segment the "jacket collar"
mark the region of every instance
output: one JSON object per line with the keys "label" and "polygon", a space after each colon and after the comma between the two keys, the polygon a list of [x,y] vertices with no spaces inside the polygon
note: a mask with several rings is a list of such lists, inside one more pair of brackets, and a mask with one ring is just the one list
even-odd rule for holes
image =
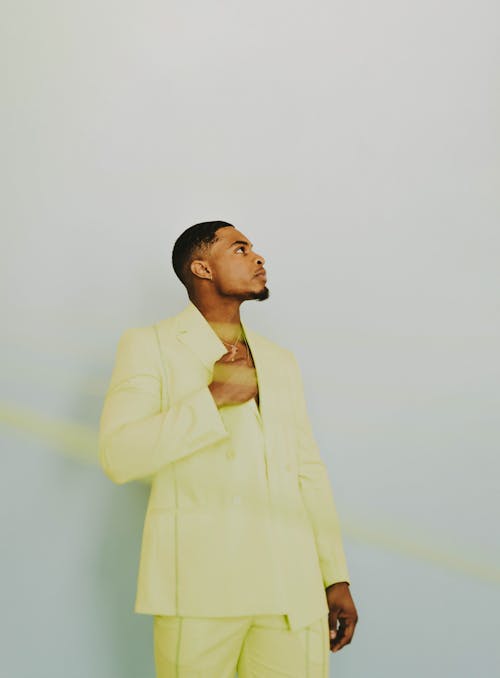
{"label": "jacket collar", "polygon": [[[177,335],[179,339],[190,347],[207,368],[212,369],[214,363],[222,357],[228,350],[205,317],[193,302],[189,300],[188,304],[177,316]],[[257,358],[258,351],[256,347],[257,337],[239,318],[255,363],[256,370],[258,370]]]}

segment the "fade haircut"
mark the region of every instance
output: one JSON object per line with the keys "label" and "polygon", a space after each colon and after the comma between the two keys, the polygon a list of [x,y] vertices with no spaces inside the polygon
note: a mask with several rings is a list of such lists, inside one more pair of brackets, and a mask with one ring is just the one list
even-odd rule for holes
{"label": "fade haircut", "polygon": [[189,290],[191,283],[191,278],[190,265],[193,259],[204,258],[210,247],[214,243],[218,240],[216,233],[217,230],[224,227],[235,227],[231,224],[224,221],[209,221],[199,223],[192,226],[185,230],[176,240],[172,252],[172,263],[175,273],[184,286]]}

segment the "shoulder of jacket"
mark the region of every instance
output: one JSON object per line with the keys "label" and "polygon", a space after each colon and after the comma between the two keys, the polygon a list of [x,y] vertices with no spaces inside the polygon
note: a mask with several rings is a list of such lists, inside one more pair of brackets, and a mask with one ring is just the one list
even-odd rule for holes
{"label": "shoulder of jacket", "polygon": [[147,325],[143,326],[137,326],[129,327],[123,330],[119,338],[119,346],[124,347],[131,347],[140,344],[141,346],[152,347],[155,341],[155,334],[154,325]]}
{"label": "shoulder of jacket", "polygon": [[156,333],[163,338],[166,338],[176,333],[178,326],[178,315],[173,315],[173,316],[162,318],[151,324],[149,327],[153,332]]}
{"label": "shoulder of jacket", "polygon": [[170,316],[172,317],[162,318],[147,325],[130,327],[125,329],[122,333],[122,335],[142,337],[146,338],[149,336],[154,337],[154,335],[157,331],[163,334],[175,330],[176,324],[176,316]]}
{"label": "shoulder of jacket", "polygon": [[252,335],[261,343],[267,347],[268,349],[274,351],[278,355],[286,359],[294,359],[295,357],[293,353],[290,349],[267,337],[255,331],[251,330]]}
{"label": "shoulder of jacket", "polygon": [[147,325],[143,326],[136,326],[125,328],[122,332],[120,336],[129,338],[134,337],[141,338],[145,338],[152,335],[154,327],[153,325]]}

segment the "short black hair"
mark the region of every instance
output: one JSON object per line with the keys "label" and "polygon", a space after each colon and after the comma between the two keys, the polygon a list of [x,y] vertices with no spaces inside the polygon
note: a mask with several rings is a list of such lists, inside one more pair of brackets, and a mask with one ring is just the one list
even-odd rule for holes
{"label": "short black hair", "polygon": [[216,233],[217,230],[224,227],[234,227],[233,224],[223,221],[218,220],[198,223],[186,229],[176,240],[172,252],[172,263],[175,273],[184,286],[189,289],[190,280],[189,267],[193,259],[203,257],[209,247],[218,239]]}

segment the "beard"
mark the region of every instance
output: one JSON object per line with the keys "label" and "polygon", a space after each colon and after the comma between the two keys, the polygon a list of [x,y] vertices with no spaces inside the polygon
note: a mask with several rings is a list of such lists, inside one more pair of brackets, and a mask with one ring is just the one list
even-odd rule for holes
{"label": "beard", "polygon": [[268,287],[264,285],[264,288],[258,292],[252,292],[249,297],[251,299],[255,299],[261,301],[265,300],[269,297],[270,293]]}

